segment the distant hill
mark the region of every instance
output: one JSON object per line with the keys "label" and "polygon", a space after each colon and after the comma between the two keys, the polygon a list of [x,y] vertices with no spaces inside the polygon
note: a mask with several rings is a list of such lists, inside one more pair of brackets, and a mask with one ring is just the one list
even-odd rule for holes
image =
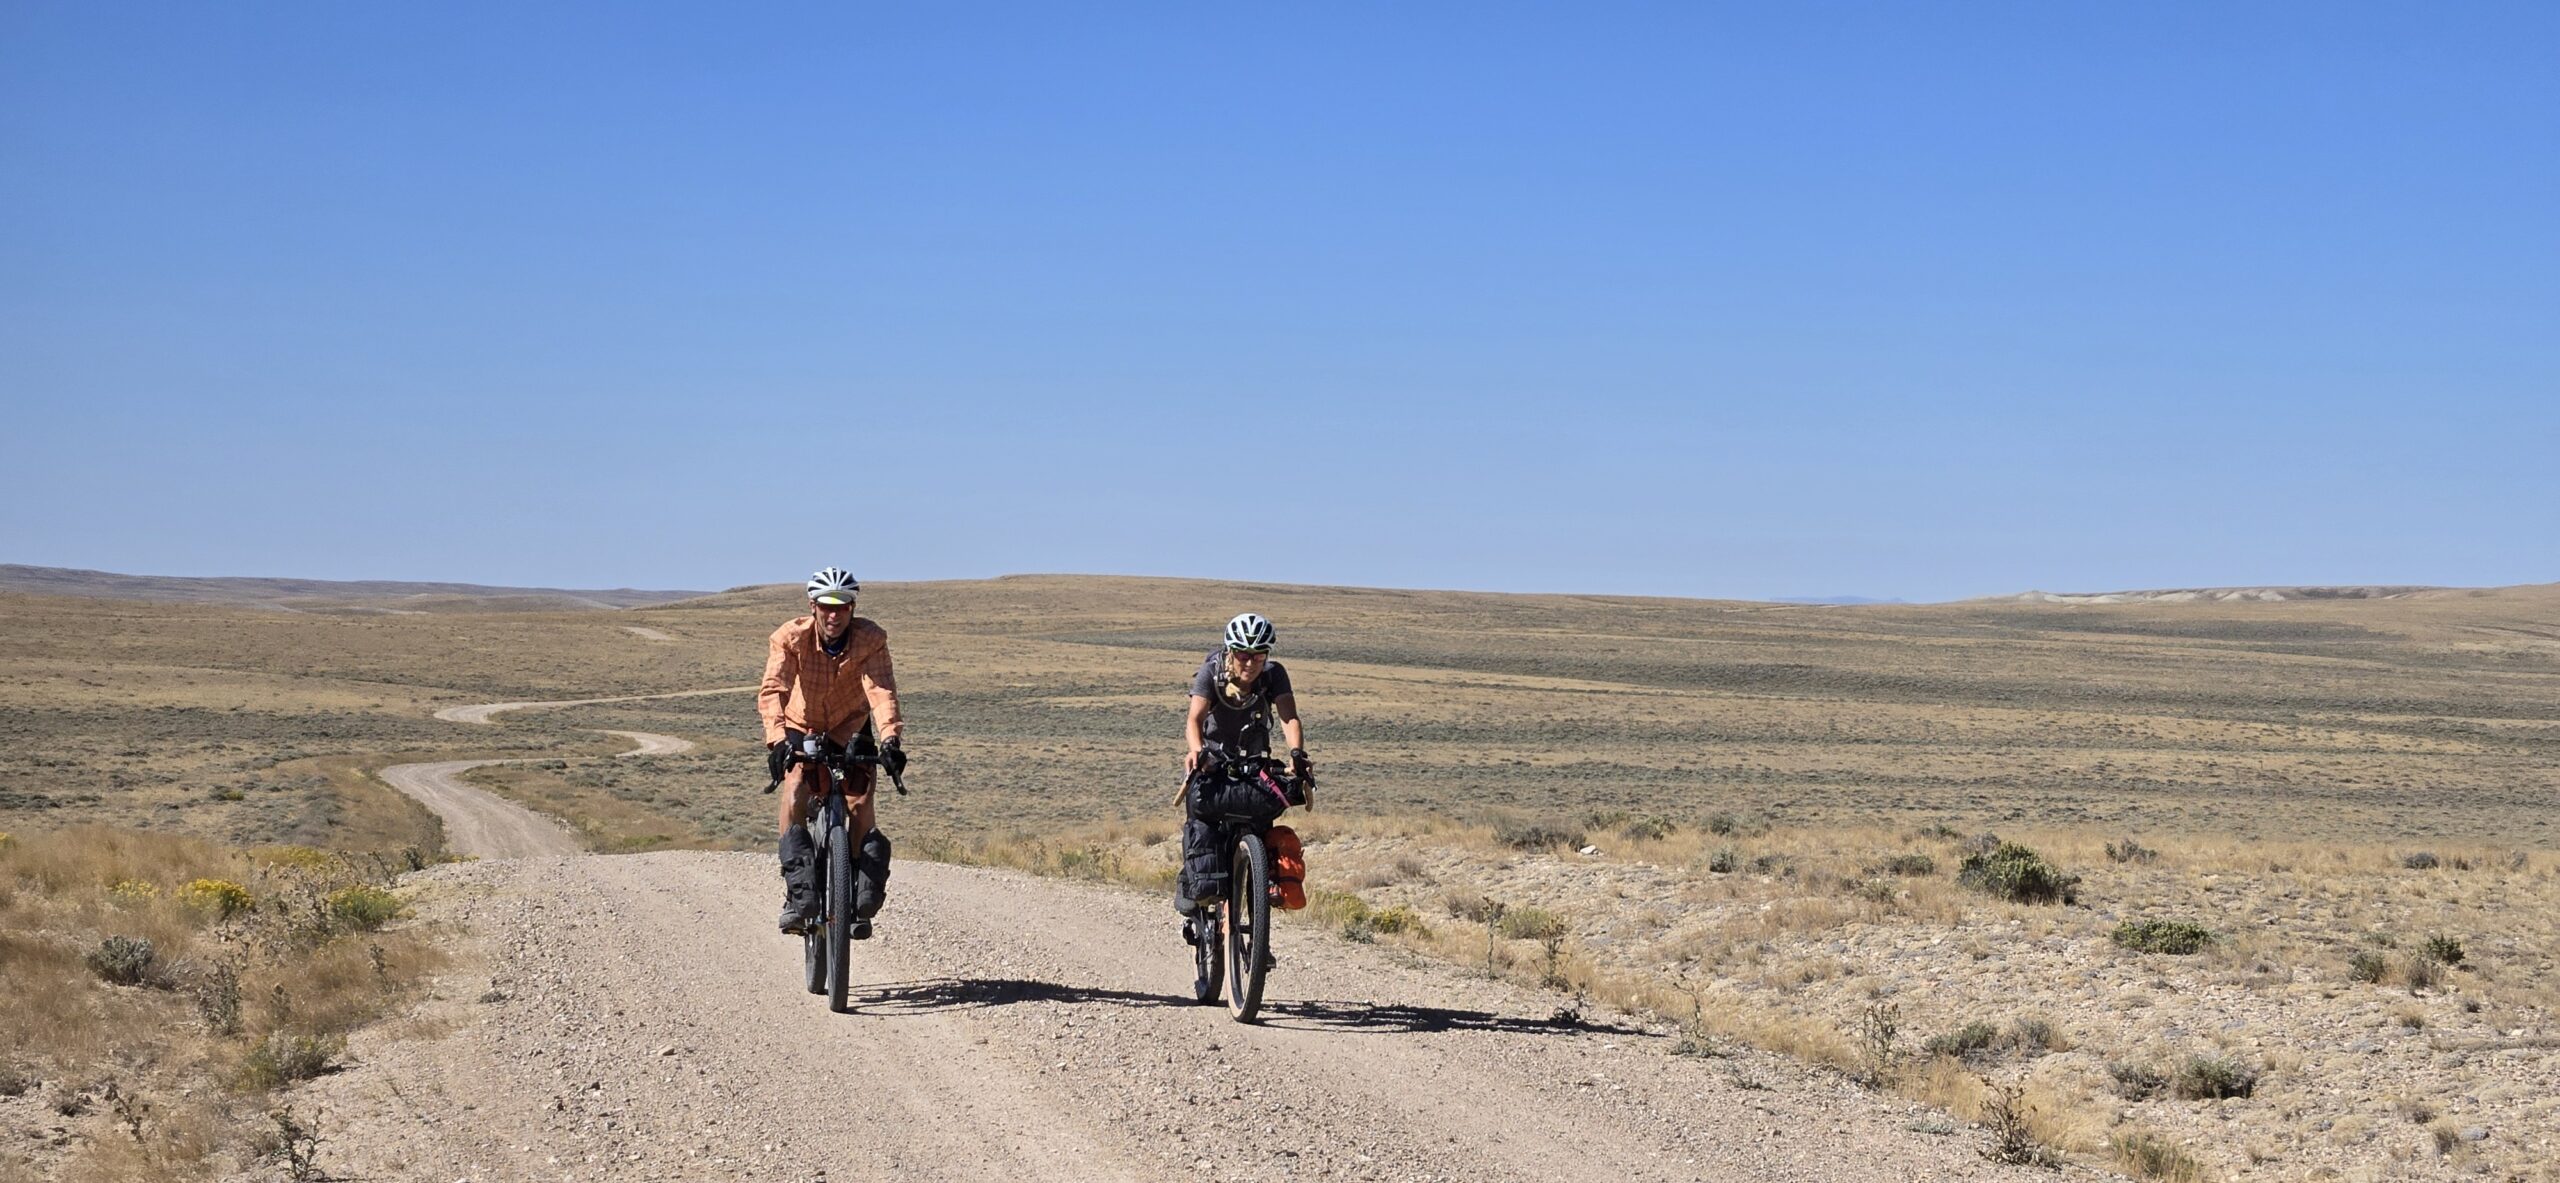
{"label": "distant hill", "polygon": [[2093,593],[2055,593],[2035,590],[2009,595],[1985,597],[1983,601],[2009,601],[2034,603],[2101,604],[2208,602],[2275,602],[2305,600],[2378,600],[2407,598],[2422,593],[2450,590],[2438,587],[2418,585],[2343,585],[2331,586],[2244,587],[2142,590]]}
{"label": "distant hill", "polygon": [[339,581],[280,578],[148,576],[0,563],[0,592],[42,595],[255,606],[296,611],[337,612],[554,611],[613,610],[662,604],[706,594],[688,590],[518,588],[441,582]]}
{"label": "distant hill", "polygon": [[1770,602],[1785,604],[1833,606],[1880,605],[1894,605],[1905,604],[1910,601],[1898,598],[1884,598],[1855,595],[1834,595],[1830,596],[1799,596],[1777,597]]}

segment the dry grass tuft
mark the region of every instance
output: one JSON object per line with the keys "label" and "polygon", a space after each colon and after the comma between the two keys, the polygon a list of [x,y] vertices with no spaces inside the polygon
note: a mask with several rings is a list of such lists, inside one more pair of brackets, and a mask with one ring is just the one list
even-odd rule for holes
{"label": "dry grass tuft", "polygon": [[[343,1052],[345,1034],[398,1008],[439,959],[433,949],[407,932],[375,930],[398,900],[361,860],[299,853],[266,860],[200,840],[87,828],[27,837],[0,847],[0,964],[13,989],[13,1004],[0,1011],[1,1078],[20,1095],[41,1089],[59,1114],[102,1114],[105,1124],[81,1127],[54,1167],[64,1179],[196,1178],[255,1156],[247,1117],[258,1096],[327,1070]],[[331,903],[366,900],[354,914]]]}

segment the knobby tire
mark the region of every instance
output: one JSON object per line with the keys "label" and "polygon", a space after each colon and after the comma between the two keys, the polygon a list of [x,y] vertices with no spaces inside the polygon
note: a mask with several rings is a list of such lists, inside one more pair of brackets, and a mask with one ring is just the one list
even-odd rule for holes
{"label": "knobby tire", "polygon": [[849,956],[853,901],[853,857],[847,828],[831,825],[826,848],[827,868],[824,899],[827,992],[831,1011],[839,1013],[848,1012]]}
{"label": "knobby tire", "polygon": [[1229,920],[1227,942],[1234,978],[1229,1000],[1230,1011],[1237,1022],[1253,1022],[1260,1005],[1269,958],[1270,928],[1270,860],[1267,847],[1258,835],[1246,834],[1236,841],[1227,907]]}

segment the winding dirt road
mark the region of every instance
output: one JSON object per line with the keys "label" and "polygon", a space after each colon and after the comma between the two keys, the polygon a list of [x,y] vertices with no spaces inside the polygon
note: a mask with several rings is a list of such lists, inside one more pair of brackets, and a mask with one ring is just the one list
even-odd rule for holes
{"label": "winding dirt road", "polygon": [[[483,858],[508,858],[576,854],[584,847],[555,820],[463,782],[459,777],[471,769],[523,760],[486,759],[405,764],[386,767],[379,774],[389,786],[422,802],[442,820],[448,851]],[[520,710],[736,693],[753,687],[594,699],[486,704],[446,708],[434,714],[440,720],[489,726],[498,713]],[[636,746],[625,757],[677,754],[693,749],[694,742],[676,737],[644,732],[613,730],[602,732],[632,741]]]}
{"label": "winding dirt road", "polygon": [[[799,941],[773,932],[780,888],[771,855],[671,852],[629,856],[515,855],[434,868],[408,878],[417,922],[453,932],[460,954],[414,1021],[360,1034],[348,1069],[304,1086],[295,1103],[320,1114],[320,1169],[340,1178],[463,1180],[1176,1180],[1872,1180],[2054,1178],[1982,1160],[1980,1133],[1939,1134],[1915,1112],[1783,1059],[1747,1052],[1713,1060],[1674,1055],[1670,1036],[1607,1016],[1558,1017],[1558,1000],[1297,923],[1282,924],[1262,1023],[1247,1027],[1190,1000],[1190,960],[1163,899],[1126,890],[914,861],[897,863],[877,939],[856,946],[854,1014],[835,1015],[802,987]],[[469,794],[422,793],[459,835],[500,814]],[[405,766],[431,785],[476,762]],[[624,732],[650,753],[659,736]]]}

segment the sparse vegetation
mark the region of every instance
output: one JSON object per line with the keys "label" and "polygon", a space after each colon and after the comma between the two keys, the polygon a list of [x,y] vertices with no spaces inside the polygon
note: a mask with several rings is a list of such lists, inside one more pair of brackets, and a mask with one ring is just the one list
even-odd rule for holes
{"label": "sparse vegetation", "polygon": [[2379,983],[2387,972],[2388,964],[2384,954],[2376,950],[2362,949],[2350,953],[2347,964],[2347,972],[2351,980],[2368,983]]}
{"label": "sparse vegetation", "polygon": [[404,1004],[435,955],[404,932],[350,937],[329,906],[330,894],[358,885],[379,892],[350,859],[263,861],[199,840],[93,828],[34,835],[0,848],[0,959],[12,986],[12,1007],[0,1010],[0,1094],[39,1088],[57,1119],[95,1114],[102,1139],[69,1142],[58,1164],[68,1177],[134,1177],[127,1164],[147,1161],[156,1177],[199,1177],[209,1155],[231,1154],[253,1138],[243,1121],[267,1092],[325,1070],[342,1053],[347,1032]]}
{"label": "sparse vegetation", "polygon": [[2141,1131],[2128,1130],[2117,1133],[2112,1141],[2115,1160],[2136,1178],[2171,1183],[2203,1183],[2207,1176],[2202,1164],[2190,1153],[2159,1135]]}
{"label": "sparse vegetation", "polygon": [[2026,903],[2071,903],[2080,877],[2062,872],[2033,850],[2011,842],[2001,842],[1989,851],[1970,854],[1962,861],[1957,878],[1960,884],[2002,899]]}
{"label": "sparse vegetation", "polygon": [[2233,1059],[2208,1055],[2196,1055],[2187,1058],[2171,1081],[2173,1094],[2185,1100],[2218,1099],[2250,1096],[2259,1080],[2257,1071]]}
{"label": "sparse vegetation", "polygon": [[2128,837],[2118,841],[2108,841],[2103,849],[2109,861],[2121,864],[2132,863],[2147,864],[2156,862],[2159,856],[2157,851],[2143,846],[2132,838]]}
{"label": "sparse vegetation", "polygon": [[1990,1050],[1999,1038],[1999,1030],[1987,1022],[1972,1021],[1957,1029],[1933,1036],[1924,1042],[1923,1049],[1932,1056],[1963,1058]]}
{"label": "sparse vegetation", "polygon": [[117,985],[140,986],[152,978],[157,967],[157,957],[154,945],[148,939],[111,935],[87,955],[87,964],[101,980]]}
{"label": "sparse vegetation", "polygon": [[2190,921],[2148,918],[2123,922],[2110,935],[2115,944],[2138,952],[2177,955],[2187,955],[2199,952],[2216,940],[2212,931]]}
{"label": "sparse vegetation", "polygon": [[2426,936],[2421,948],[2421,957],[2449,966],[2462,964],[2465,957],[2465,949],[2459,938],[2439,933]]}

